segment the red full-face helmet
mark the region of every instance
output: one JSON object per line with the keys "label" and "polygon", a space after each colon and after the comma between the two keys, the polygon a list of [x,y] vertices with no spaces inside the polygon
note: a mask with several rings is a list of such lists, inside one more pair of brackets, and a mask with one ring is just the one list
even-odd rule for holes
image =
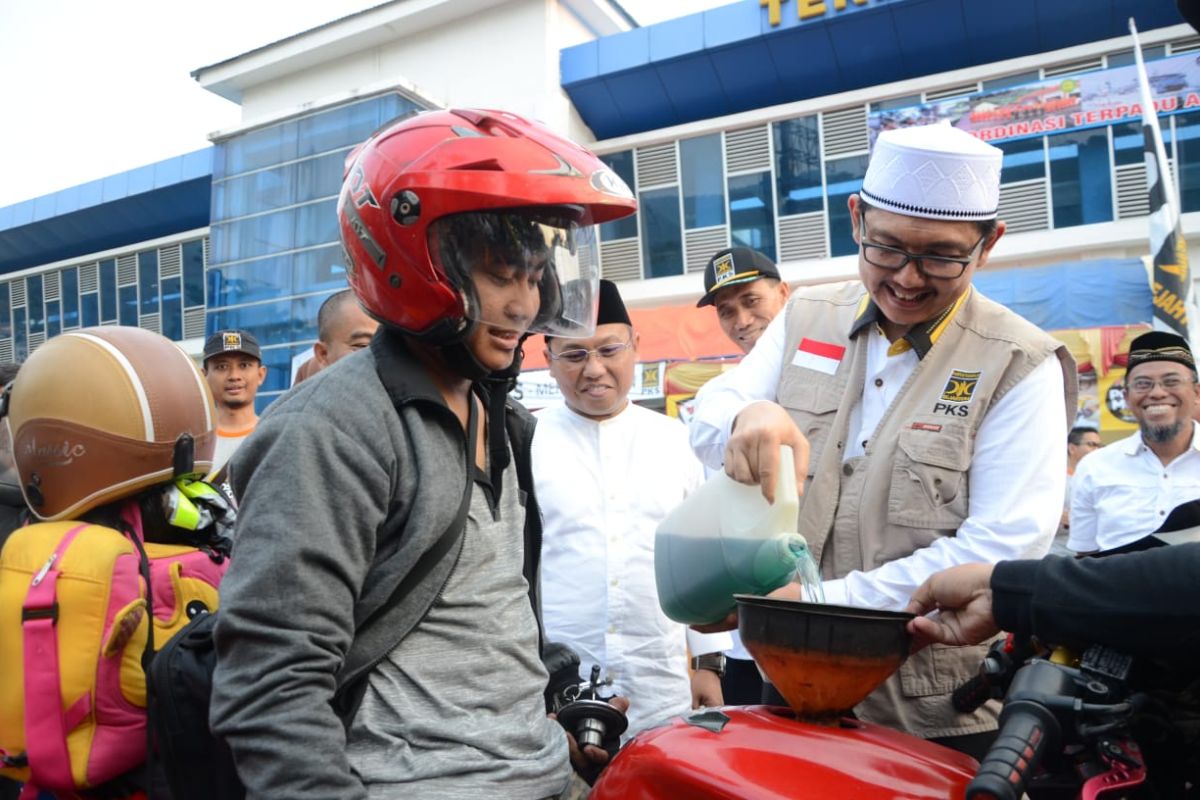
{"label": "red full-face helmet", "polygon": [[451,110],[422,113],[383,129],[350,155],[338,206],[340,232],[346,256],[349,283],[369,315],[410,335],[440,346],[461,341],[473,323],[500,324],[502,320],[489,320],[475,293],[472,272],[484,261],[503,264],[518,279],[535,282],[540,294],[540,309],[525,330],[569,337],[589,336],[594,328],[598,277],[598,247],[593,226],[634,213],[636,203],[626,184],[590,151],[514,114],[500,111]]}

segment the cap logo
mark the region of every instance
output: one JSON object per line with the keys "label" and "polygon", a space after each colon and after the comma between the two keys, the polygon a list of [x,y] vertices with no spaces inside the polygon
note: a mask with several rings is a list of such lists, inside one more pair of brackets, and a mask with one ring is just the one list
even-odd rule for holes
{"label": "cap logo", "polygon": [[223,350],[228,351],[237,351],[242,349],[242,335],[238,332],[225,332],[223,335]]}
{"label": "cap logo", "polygon": [[718,286],[735,277],[736,273],[732,254],[724,254],[717,258],[713,263],[714,269],[714,286]]}
{"label": "cap logo", "polygon": [[592,173],[589,181],[592,187],[602,193],[628,199],[633,199],[633,194],[625,182],[612,170],[605,168],[601,168]]}

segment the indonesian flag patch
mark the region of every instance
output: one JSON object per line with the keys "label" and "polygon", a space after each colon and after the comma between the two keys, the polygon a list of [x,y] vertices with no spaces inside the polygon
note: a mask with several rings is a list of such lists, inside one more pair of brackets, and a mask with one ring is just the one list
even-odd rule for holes
{"label": "indonesian flag patch", "polygon": [[834,376],[844,356],[846,348],[840,345],[803,338],[800,342],[791,362],[795,366],[810,369]]}

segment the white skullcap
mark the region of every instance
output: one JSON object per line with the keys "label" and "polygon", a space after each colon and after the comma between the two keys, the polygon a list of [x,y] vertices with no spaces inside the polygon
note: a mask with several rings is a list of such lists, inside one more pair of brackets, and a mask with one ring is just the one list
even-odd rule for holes
{"label": "white skullcap", "polygon": [[877,136],[860,195],[874,207],[904,215],[935,219],[972,221],[994,219],[997,215],[1001,167],[1003,154],[1001,150],[947,124],[937,124],[884,131]]}

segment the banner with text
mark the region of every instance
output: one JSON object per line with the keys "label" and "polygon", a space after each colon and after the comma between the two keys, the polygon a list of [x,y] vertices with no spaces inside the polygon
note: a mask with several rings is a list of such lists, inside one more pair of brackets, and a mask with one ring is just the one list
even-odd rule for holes
{"label": "banner with text", "polygon": [[[1137,70],[1133,64],[1079,75],[1055,78],[918,105],[872,112],[868,121],[872,144],[879,131],[945,121],[986,141],[1008,140],[1078,130],[1121,122],[1140,122],[1141,112]],[[1151,62],[1146,65],[1156,110],[1161,114],[1173,114],[1200,108],[1200,55],[1189,53]]]}

